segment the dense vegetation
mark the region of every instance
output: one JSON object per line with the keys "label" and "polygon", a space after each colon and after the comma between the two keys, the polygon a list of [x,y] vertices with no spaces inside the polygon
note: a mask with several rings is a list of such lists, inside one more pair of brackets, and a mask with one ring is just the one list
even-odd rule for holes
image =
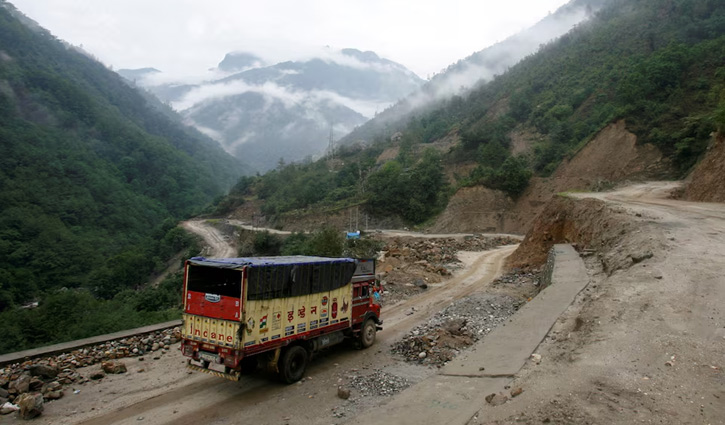
{"label": "dense vegetation", "polygon": [[[419,114],[389,125],[384,138],[399,130],[419,143],[426,143],[451,132],[459,133],[463,144],[452,159],[478,156],[481,166],[472,174],[470,183],[482,183],[490,187],[503,189],[514,196],[522,187],[517,181],[526,176],[511,160],[504,171],[512,130],[529,130],[540,136],[528,164],[533,171],[545,175],[554,170],[562,158],[574,152],[604,126],[618,119],[624,119],[642,143],[653,143],[674,160],[681,172],[687,171],[703,151],[717,123],[718,110],[722,110],[725,69],[725,3],[713,0],[613,0],[590,20],[559,39],[546,45],[494,80],[479,86],[463,97],[454,97],[437,105],[421,108]],[[502,183],[508,173],[515,181]],[[354,132],[346,139],[357,140]]]}
{"label": "dense vegetation", "polygon": [[376,158],[383,151],[379,143],[365,148],[358,146],[349,146],[338,149],[333,159],[329,158],[313,162],[284,164],[262,176],[242,178],[232,189],[228,196],[217,200],[215,213],[224,214],[243,204],[248,196],[256,196],[264,201],[261,212],[273,221],[279,215],[297,210],[303,210],[311,207],[333,209],[362,205],[372,214],[378,216],[394,215],[400,217],[408,223],[415,224],[423,222],[444,208],[449,194],[449,187],[443,172],[441,155],[433,149],[426,149],[416,154],[411,147],[403,145],[396,158],[387,162],[382,166],[376,163]]}
{"label": "dense vegetation", "polygon": [[[23,24],[24,17],[3,1],[0,6],[0,253],[0,325],[4,337],[0,352],[117,329],[167,317],[158,311],[178,303],[171,303],[167,286],[133,293],[155,273],[165,268],[168,258],[193,246],[193,240],[175,225],[178,220],[202,210],[213,198],[225,192],[242,173],[244,168],[212,141],[181,125],[168,114],[150,106],[138,92],[126,85],[120,77],[81,52],[58,41],[41,28]],[[41,301],[36,309],[18,308],[29,301]]]}
{"label": "dense vegetation", "polygon": [[[265,176],[246,180],[234,199],[257,195],[265,201],[263,212],[270,217],[296,209],[339,207],[364,204],[372,214],[397,215],[410,224],[423,223],[443,208],[450,192],[442,173],[443,165],[476,162],[470,174],[456,177],[456,185],[484,185],[516,197],[526,188],[531,175],[549,175],[565,156],[571,156],[605,126],[622,118],[642,143],[653,143],[672,160],[674,174],[683,175],[703,153],[712,132],[725,123],[725,3],[714,0],[610,0],[595,16],[559,39],[545,45],[505,73],[479,85],[464,95],[422,106],[400,119],[376,124],[374,120],[343,139],[343,149],[336,159],[283,166]],[[536,141],[530,153],[516,157],[511,154],[511,135],[517,132],[531,133]],[[379,154],[393,145],[400,150],[395,160],[377,162]],[[446,139],[460,141],[450,149],[425,150]]]}

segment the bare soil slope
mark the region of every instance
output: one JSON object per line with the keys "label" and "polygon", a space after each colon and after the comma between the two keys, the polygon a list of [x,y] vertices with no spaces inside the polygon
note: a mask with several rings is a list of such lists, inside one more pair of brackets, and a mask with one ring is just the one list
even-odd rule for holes
{"label": "bare soil slope", "polygon": [[608,126],[601,131],[569,161],[565,160],[549,178],[532,178],[529,187],[515,202],[500,192],[478,187],[460,189],[452,198],[446,210],[431,227],[437,231],[477,232],[481,229],[500,231],[514,233],[524,233],[531,225],[534,219],[552,197],[561,192],[572,190],[600,190],[611,186],[615,183],[630,180],[644,180],[669,176],[671,169],[669,162],[662,155],[657,148],[650,144],[638,145],[636,136],[627,130],[624,120]]}
{"label": "bare soil slope", "polygon": [[482,186],[461,188],[451,199],[445,211],[439,215],[435,222],[428,230],[432,232],[494,232],[515,227],[511,221],[511,211],[515,203],[503,192],[486,188]]}
{"label": "bare soil slope", "polygon": [[[594,199],[586,199],[580,200],[562,196],[557,196],[548,204],[534,222],[519,249],[509,258],[508,263],[510,267],[528,268],[541,266],[546,260],[550,248],[556,243],[574,243],[579,250],[586,251],[608,252],[619,243],[623,234],[636,231],[636,224],[629,220],[621,208],[611,206],[600,200]],[[607,258],[605,262],[607,270],[615,269],[627,263],[627,258],[640,256],[644,247],[637,247],[635,251],[630,252],[619,246],[617,250],[617,258]]]}
{"label": "bare soil slope", "polygon": [[718,135],[714,139],[707,152],[704,158],[696,167],[691,176],[691,180],[685,191],[684,198],[688,200],[710,202],[725,202],[725,135]]}

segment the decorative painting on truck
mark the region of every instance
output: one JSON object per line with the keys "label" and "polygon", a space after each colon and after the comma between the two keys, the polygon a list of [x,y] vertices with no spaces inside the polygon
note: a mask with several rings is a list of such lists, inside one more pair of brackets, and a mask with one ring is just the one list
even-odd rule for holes
{"label": "decorative painting on truck", "polygon": [[350,318],[349,311],[335,311],[335,321],[330,321],[327,314],[329,302],[349,305],[352,293],[351,279],[356,265],[351,262],[331,262],[325,263],[251,266],[247,268],[244,287],[246,291],[245,312],[247,317],[259,319],[271,316],[275,322],[271,328],[263,328],[246,329],[244,337],[244,346],[249,347],[311,331],[336,324],[349,323]]}

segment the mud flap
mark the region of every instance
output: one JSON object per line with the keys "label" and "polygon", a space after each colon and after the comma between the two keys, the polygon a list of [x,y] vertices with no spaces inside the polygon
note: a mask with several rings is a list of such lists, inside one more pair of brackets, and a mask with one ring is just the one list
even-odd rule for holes
{"label": "mud flap", "polygon": [[209,374],[214,376],[219,377],[233,381],[237,382],[240,378],[240,374],[238,371],[234,373],[229,373],[221,372],[211,369],[202,367],[191,363],[191,359],[187,363],[187,368],[192,370]]}

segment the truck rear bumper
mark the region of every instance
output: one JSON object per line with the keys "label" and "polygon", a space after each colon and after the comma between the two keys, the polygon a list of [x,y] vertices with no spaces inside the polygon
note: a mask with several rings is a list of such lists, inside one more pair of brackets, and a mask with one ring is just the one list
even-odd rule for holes
{"label": "truck rear bumper", "polygon": [[187,364],[187,368],[192,370],[209,374],[218,377],[224,378],[233,381],[238,381],[241,375],[238,371],[231,373],[227,373],[218,371],[193,364],[191,360],[188,360]]}

